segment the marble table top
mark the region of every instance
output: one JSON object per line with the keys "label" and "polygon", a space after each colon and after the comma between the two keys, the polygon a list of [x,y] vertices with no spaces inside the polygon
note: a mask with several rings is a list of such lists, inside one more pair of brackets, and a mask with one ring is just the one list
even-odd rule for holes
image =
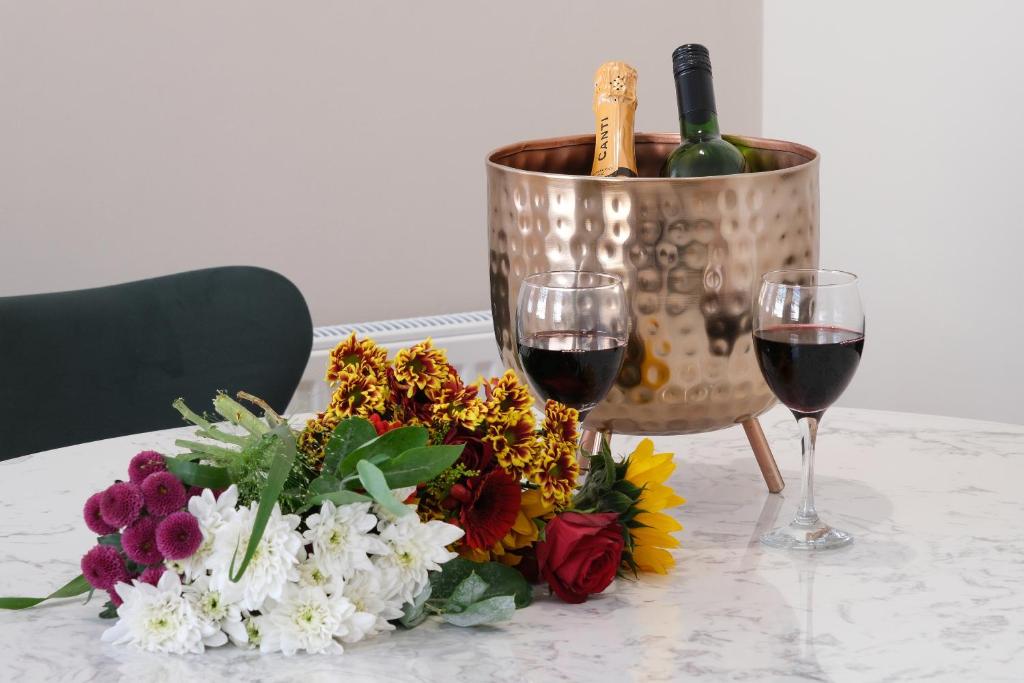
{"label": "marble table top", "polygon": [[[686,680],[1024,680],[1024,426],[865,410],[835,409],[825,417],[819,436],[817,503],[826,520],[857,535],[852,547],[813,554],[794,554],[762,547],[757,535],[791,516],[799,490],[797,427],[787,413],[776,408],[761,419],[789,485],[782,495],[768,495],[740,427],[702,435],[656,438],[659,450],[674,449],[680,463],[672,484],[689,500],[678,515],[684,526],[674,574],[617,582],[613,589],[577,607],[543,596],[502,626],[465,630],[433,622],[347,647],[343,657],[263,655],[228,647],[187,658],[149,654],[99,641],[109,622],[97,618],[100,602],[84,605],[79,598],[0,615],[0,680],[121,680],[411,681]],[[44,595],[78,573],[78,559],[94,540],[79,516],[85,497],[123,473],[129,458],[144,447],[173,452],[173,440],[189,430],[169,430],[66,448],[0,463],[0,595]],[[614,451],[625,451],[637,439],[616,436]]]}

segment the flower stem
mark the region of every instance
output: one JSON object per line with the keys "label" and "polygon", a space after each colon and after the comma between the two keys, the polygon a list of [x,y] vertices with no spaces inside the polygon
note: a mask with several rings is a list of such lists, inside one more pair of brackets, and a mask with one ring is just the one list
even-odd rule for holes
{"label": "flower stem", "polygon": [[178,410],[186,421],[190,422],[200,428],[198,434],[207,438],[244,447],[248,440],[244,437],[224,432],[214,426],[201,416],[197,414],[187,406],[181,397],[172,403],[173,407]]}
{"label": "flower stem", "polygon": [[267,424],[250,411],[226,394],[220,392],[214,400],[214,409],[228,421],[243,428],[252,434],[258,436],[268,433],[270,429]]}

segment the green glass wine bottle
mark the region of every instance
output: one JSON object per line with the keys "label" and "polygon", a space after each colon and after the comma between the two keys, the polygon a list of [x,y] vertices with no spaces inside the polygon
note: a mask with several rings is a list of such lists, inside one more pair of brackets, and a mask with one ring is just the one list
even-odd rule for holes
{"label": "green glass wine bottle", "polygon": [[682,142],[667,158],[663,172],[664,177],[694,177],[732,174],[745,172],[745,161],[743,155],[736,147],[722,138],[720,133],[715,102],[710,58],[707,48],[698,44],[686,44],[673,51],[673,66],[679,111]]}

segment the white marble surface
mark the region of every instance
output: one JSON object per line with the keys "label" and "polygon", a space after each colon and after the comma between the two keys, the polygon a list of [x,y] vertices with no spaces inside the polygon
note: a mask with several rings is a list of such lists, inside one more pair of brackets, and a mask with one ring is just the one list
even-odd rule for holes
{"label": "white marble surface", "polygon": [[[228,647],[189,657],[151,655],[99,642],[107,622],[96,617],[100,604],[70,600],[0,616],[0,680],[266,680],[423,681],[674,680],[961,681],[1024,680],[1024,427],[918,415],[836,409],[826,416],[819,438],[818,503],[825,518],[857,535],[854,546],[827,553],[796,555],[761,547],[755,540],[761,531],[788,518],[795,504],[799,461],[796,426],[788,415],[776,408],[763,421],[789,485],[783,496],[768,496],[739,427],[710,434],[657,439],[659,449],[674,448],[680,463],[673,484],[689,501],[679,515],[686,528],[673,575],[618,582],[613,591],[574,607],[544,596],[501,627],[464,630],[435,623],[351,646],[344,656],[264,656]],[[79,517],[84,498],[124,473],[128,458],[142,448],[169,449],[179,430],[98,442],[0,463],[0,594],[43,595],[78,573],[78,560],[94,540]],[[614,450],[623,451],[634,439],[619,436]]]}

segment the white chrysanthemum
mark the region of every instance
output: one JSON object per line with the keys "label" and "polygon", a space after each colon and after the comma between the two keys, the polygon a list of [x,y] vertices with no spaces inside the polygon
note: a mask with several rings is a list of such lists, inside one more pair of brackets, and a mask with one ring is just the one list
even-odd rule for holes
{"label": "white chrysanthemum", "polygon": [[383,554],[388,552],[388,548],[377,535],[368,533],[376,528],[377,518],[369,513],[370,503],[356,503],[336,506],[330,501],[324,501],[319,513],[312,514],[306,520],[307,529],[303,535],[306,542],[311,544],[319,565],[328,575],[342,579],[349,577],[356,570],[372,570],[373,566],[367,554]]}
{"label": "white chrysanthemum", "polygon": [[197,518],[203,537],[203,542],[193,555],[185,559],[176,561],[172,570],[184,574],[188,581],[205,574],[213,551],[215,534],[234,516],[238,498],[238,492],[236,485],[232,485],[216,499],[211,489],[204,489],[200,495],[189,498],[188,511]]}
{"label": "white chrysanthemum", "polygon": [[228,602],[237,603],[241,609],[260,610],[266,598],[281,599],[286,583],[299,581],[298,564],[305,556],[304,544],[301,534],[296,530],[301,520],[297,515],[281,515],[279,504],[275,504],[264,531],[246,570],[237,583],[230,580],[230,570],[233,560],[236,573],[241,564],[251,535],[258,504],[254,502],[248,507],[239,508],[215,535],[213,549],[208,564],[211,570],[210,587],[220,592]]}
{"label": "white chrysanthemum", "polygon": [[355,606],[343,596],[328,597],[322,588],[314,586],[299,587],[294,584],[288,584],[280,601],[268,602],[269,608],[259,620],[261,652],[281,652],[289,656],[301,650],[311,653],[340,653],[344,650],[335,639],[349,635],[351,628],[350,622],[356,614]]}
{"label": "white chrysanthemum", "polygon": [[119,582],[115,588],[123,603],[118,609],[119,621],[103,633],[102,640],[118,644],[131,644],[146,651],[181,654],[190,653],[202,653],[204,649],[203,625],[190,604],[183,596],[179,576],[170,572],[164,572],[156,586],[136,581],[131,585]]}
{"label": "white chrysanthemum", "polygon": [[402,607],[404,603],[402,595],[404,585],[398,571],[392,568],[387,570],[381,568],[366,572],[358,572],[345,583],[342,595],[352,602],[358,612],[368,613],[374,616],[373,623],[361,634],[364,638],[380,632],[392,630],[396,628],[388,621],[402,617]]}
{"label": "white chrysanthemum", "polygon": [[298,583],[300,587],[311,586],[319,586],[329,595],[342,592],[344,581],[335,575],[330,574],[323,566],[317,554],[310,554],[299,566],[299,576]]}
{"label": "white chrysanthemum", "polygon": [[457,553],[449,551],[446,546],[461,538],[464,532],[455,526],[436,520],[424,523],[414,514],[407,514],[395,522],[384,527],[380,535],[392,552],[374,559],[381,570],[395,569],[402,583],[401,596],[403,603],[411,601],[428,583],[428,571],[441,569],[440,565],[457,557]]}
{"label": "white chrysanthemum", "polygon": [[[398,518],[389,510],[374,501],[373,506],[373,512],[379,518],[378,530],[382,530],[387,524],[395,522]],[[416,491],[416,486],[393,489],[391,492],[398,501],[404,501]],[[406,505],[411,511],[416,512],[416,505]]]}
{"label": "white chrysanthemum", "polygon": [[242,622],[246,635],[246,640],[237,640],[229,635],[234,645],[244,648],[251,649],[259,647],[261,643],[262,636],[260,626],[261,617],[242,610]]}
{"label": "white chrysanthemum", "polygon": [[208,576],[200,576],[192,583],[184,586],[184,595],[191,605],[193,610],[204,625],[204,644],[209,647],[217,647],[226,644],[230,638],[232,642],[244,644],[247,640],[247,634],[239,607],[225,600],[220,591],[210,588]]}

